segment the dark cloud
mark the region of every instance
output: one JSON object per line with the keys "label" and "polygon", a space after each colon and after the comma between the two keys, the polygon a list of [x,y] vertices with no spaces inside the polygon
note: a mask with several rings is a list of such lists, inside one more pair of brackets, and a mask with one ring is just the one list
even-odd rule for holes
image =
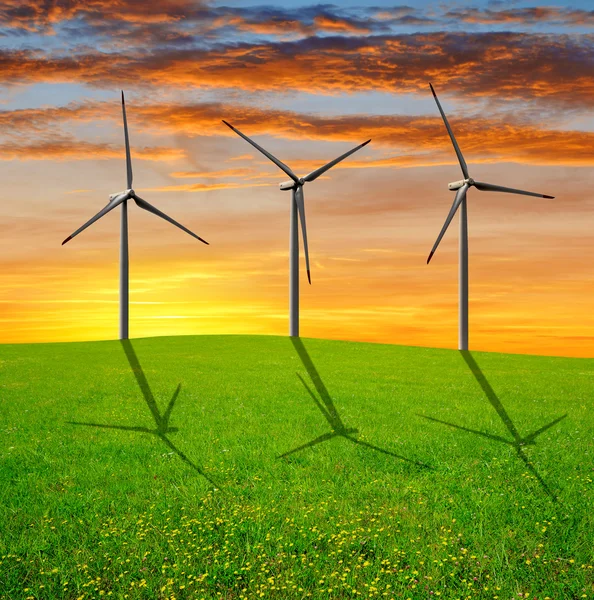
{"label": "dark cloud", "polygon": [[190,39],[196,42],[211,40],[230,31],[276,36],[308,36],[323,33],[362,34],[385,32],[389,31],[387,24],[379,20],[329,4],[312,5],[293,9],[268,6],[246,7],[226,7],[193,0],[163,0],[159,2],[146,2],[142,0],[72,0],[65,2],[26,0],[0,0],[0,20],[4,31],[37,33],[53,35],[58,31],[68,40],[70,36],[92,36],[103,42],[110,40],[117,44],[122,37],[134,34],[136,38],[132,45],[139,47],[141,40],[148,44],[184,44]]}
{"label": "dark cloud", "polygon": [[219,44],[210,49],[191,48],[164,50],[126,46],[119,52],[86,51],[67,55],[47,55],[41,50],[0,50],[0,69],[3,83],[74,82],[100,86],[164,86],[186,88],[234,88],[247,91],[279,91],[296,90],[320,94],[349,93],[372,90],[399,93],[426,93],[429,80],[443,93],[454,93],[467,99],[495,97],[499,100],[541,100],[566,107],[590,107],[594,98],[594,35],[551,35],[503,32],[484,33],[435,33],[383,36],[346,36],[310,37],[295,41]]}
{"label": "dark cloud", "polygon": [[594,10],[589,11],[584,10],[551,6],[527,7],[499,10],[473,8],[459,9],[446,12],[444,17],[468,23],[493,24],[514,24],[533,25],[545,23],[560,25],[591,25],[594,21]]}
{"label": "dark cloud", "polygon": [[399,6],[387,7],[367,7],[364,11],[376,20],[380,21],[387,25],[430,25],[440,23],[435,18],[424,16],[421,11],[410,6],[404,5]]}
{"label": "dark cloud", "polygon": [[96,24],[117,21],[139,23],[166,23],[187,18],[198,18],[204,11],[206,3],[199,0],[159,0],[159,2],[147,2],[143,0],[0,0],[0,22],[6,27],[31,31],[52,33],[57,24],[75,19],[79,19]]}

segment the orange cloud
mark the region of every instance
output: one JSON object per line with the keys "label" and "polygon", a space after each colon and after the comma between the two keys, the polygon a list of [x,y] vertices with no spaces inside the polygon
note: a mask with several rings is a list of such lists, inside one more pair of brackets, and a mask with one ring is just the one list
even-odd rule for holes
{"label": "orange cloud", "polygon": [[323,94],[372,90],[403,93],[427,93],[427,85],[430,80],[440,88],[471,98],[542,100],[568,106],[591,106],[594,95],[591,40],[586,36],[558,36],[503,32],[469,33],[440,33],[354,37],[314,37],[288,42],[222,45],[208,50],[194,48],[178,49],[159,48],[152,52],[127,46],[125,53],[86,52],[67,56],[45,55],[38,51],[22,50],[0,50],[4,82],[75,82],[102,86],[123,85],[174,86],[185,88],[233,88],[252,91],[278,91],[295,90]]}
{"label": "orange cloud", "polygon": [[[143,123],[145,131],[156,134],[215,135],[237,137],[221,123],[221,118],[227,119],[249,136],[270,135],[283,138],[349,142],[354,145],[368,138],[372,138],[372,147],[383,146],[396,149],[405,155],[371,161],[361,158],[345,162],[344,168],[371,166],[424,166],[455,162],[455,155],[440,116],[368,116],[364,115],[332,116],[315,115],[276,110],[264,110],[251,106],[202,103],[190,105],[166,104],[135,104],[133,119]],[[450,122],[468,163],[507,161],[535,164],[591,165],[594,161],[594,133],[587,131],[567,131],[541,128],[533,124],[510,120],[476,118],[460,120],[450,114]],[[61,108],[24,110],[0,113],[0,123],[23,133],[53,128],[68,122],[100,120],[109,117],[119,122],[121,117],[117,103],[99,102]],[[44,156],[43,148],[56,148],[54,154],[75,157],[78,142],[69,139],[67,143],[57,142],[21,145],[11,141],[4,144],[5,156],[25,158],[29,147],[31,155]],[[138,156],[149,160],[174,159],[184,156],[184,150],[161,148],[138,148]],[[79,154],[89,158],[96,148],[99,156],[110,157],[116,151],[116,146],[86,144]],[[234,170],[226,170],[210,176],[231,177]],[[246,143],[237,138],[238,147]],[[318,164],[309,159],[307,166]]]}
{"label": "orange cloud", "polygon": [[315,15],[311,24],[296,19],[284,18],[279,18],[260,20],[247,19],[236,16],[226,19],[227,24],[231,24],[240,30],[263,35],[309,36],[325,32],[347,34],[367,34],[371,32],[371,28],[353,20],[327,14]]}
{"label": "orange cloud", "polygon": [[82,102],[59,107],[53,107],[31,108],[0,111],[0,129],[3,133],[7,130],[40,132],[53,125],[71,121],[85,122],[101,119],[101,112],[108,116],[119,114],[121,120],[121,109],[118,102],[110,103]]}
{"label": "orange cloud", "polygon": [[311,35],[315,33],[315,28],[295,19],[281,18],[254,21],[238,17],[235,17],[231,23],[240,30],[263,35]]}
{"label": "orange cloud", "polygon": [[253,170],[246,168],[236,168],[234,169],[228,169],[216,171],[186,172],[172,172],[170,175],[175,178],[204,178],[209,179],[231,177],[242,177],[250,175],[253,175]]}
{"label": "orange cloud", "polygon": [[[0,143],[0,160],[55,160],[62,161],[85,160],[102,160],[123,157],[123,151],[120,146],[109,144],[94,143],[69,138],[57,140],[19,143],[13,142]],[[176,148],[154,147],[141,147],[134,150],[134,157],[142,160],[159,161],[174,161],[184,157],[186,152]]]}
{"label": "orange cloud", "polygon": [[370,33],[370,28],[359,24],[357,24],[352,21],[328,15],[319,15],[314,18],[314,26],[319,30],[323,31],[358,34],[366,34]]}
{"label": "orange cloud", "polygon": [[0,19],[5,27],[18,28],[28,31],[38,31],[46,29],[53,33],[52,25],[77,18],[83,17],[92,22],[104,22],[108,19],[140,23],[162,23],[179,20],[194,13],[205,4],[199,0],[161,0],[157,3],[143,2],[132,0],[70,0],[66,2],[40,2],[36,0],[3,0],[0,4]]}
{"label": "orange cloud", "polygon": [[190,41],[192,37],[187,30],[212,36],[222,29],[232,27],[239,31],[268,35],[310,36],[322,32],[363,34],[370,32],[372,26],[386,29],[382,24],[371,19],[363,20],[340,14],[340,10],[335,7],[311,7],[304,11],[267,7],[237,8],[218,6],[196,0],[164,0],[158,3],[142,2],[135,0],[71,0],[67,2],[40,3],[33,0],[1,0],[0,5],[0,17],[4,26],[13,29],[55,35],[55,26],[68,23],[75,33],[78,25],[71,24],[75,19],[83,23],[81,33],[104,37],[110,34],[110,25],[119,32],[142,31],[153,39],[163,42],[183,38]]}
{"label": "orange cloud", "polygon": [[[371,137],[373,146],[382,145],[400,149],[404,152],[412,152],[411,156],[394,158],[377,166],[399,165],[403,166],[443,164],[456,159],[441,117],[381,116],[369,116],[359,115],[332,117],[302,114],[289,111],[266,111],[252,107],[215,104],[203,104],[181,107],[158,105],[144,105],[137,108],[144,121],[158,128],[193,135],[226,135],[234,137],[234,133],[219,124],[222,116],[250,136],[268,134],[291,139],[304,139],[334,141],[349,141],[355,144]],[[453,116],[449,116],[457,138],[468,162],[481,162],[506,160],[534,164],[556,164],[589,165],[594,162],[593,146],[594,133],[585,131],[569,131],[541,129],[535,125],[484,119],[476,119],[459,121]]]}
{"label": "orange cloud", "polygon": [[251,154],[243,154],[238,156],[232,157],[227,159],[227,161],[236,161],[253,160],[254,156]]}
{"label": "orange cloud", "polygon": [[233,183],[221,183],[207,184],[197,183],[195,184],[188,184],[172,186],[165,186],[153,188],[142,188],[138,191],[176,192],[202,192],[215,190],[247,188],[259,187],[273,185],[266,183],[251,183],[247,184]]}

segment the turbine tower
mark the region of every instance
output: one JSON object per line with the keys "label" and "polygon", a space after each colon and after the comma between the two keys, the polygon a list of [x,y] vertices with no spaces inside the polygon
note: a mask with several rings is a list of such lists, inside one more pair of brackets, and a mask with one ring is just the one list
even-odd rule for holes
{"label": "turbine tower", "polygon": [[481,191],[495,191],[525,195],[543,198],[553,199],[553,196],[530,192],[476,181],[470,177],[466,163],[432,85],[430,87],[456,153],[463,175],[464,179],[448,184],[449,189],[456,192],[455,199],[443,226],[427,260],[428,265],[456,212],[460,206],[459,269],[459,333],[458,350],[468,350],[468,233],[466,195],[469,188],[474,187]]}
{"label": "turbine tower", "polygon": [[289,311],[290,315],[289,336],[294,337],[299,337],[299,296],[298,229],[297,214],[301,223],[302,238],[308,280],[311,285],[305,214],[303,186],[306,182],[312,182],[332,167],[363,147],[368,144],[371,140],[366,141],[323,166],[300,178],[286,165],[226,121],[222,122],[263,154],[292,179],[279,185],[281,191],[292,191],[290,226],[290,247],[289,252],[290,272],[289,295]]}
{"label": "turbine tower", "polygon": [[62,242],[62,246],[120,204],[121,206],[120,269],[120,310],[119,339],[124,340],[129,338],[129,267],[127,203],[128,199],[133,199],[137,206],[160,217],[176,226],[203,243],[209,243],[167,215],[138,196],[132,188],[133,178],[129,140],[126,116],[124,94],[122,90],[121,95],[124,131],[126,155],[127,181],[127,190],[109,195],[109,203],[93,217]]}

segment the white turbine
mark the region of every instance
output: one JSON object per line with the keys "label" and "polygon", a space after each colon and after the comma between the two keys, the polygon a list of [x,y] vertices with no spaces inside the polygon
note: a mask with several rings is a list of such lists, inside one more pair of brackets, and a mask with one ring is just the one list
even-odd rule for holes
{"label": "white turbine", "polygon": [[292,190],[290,233],[290,251],[289,255],[290,267],[290,298],[289,305],[290,319],[289,336],[294,337],[299,337],[299,277],[298,254],[298,236],[297,213],[301,224],[302,237],[308,281],[311,283],[305,215],[303,185],[307,182],[312,182],[332,167],[369,143],[370,139],[323,166],[300,178],[287,166],[247,136],[223,119],[223,123],[244,139],[269,159],[291,178],[291,181],[281,183],[279,187],[283,191]]}
{"label": "white turbine", "polygon": [[127,206],[127,201],[132,198],[139,207],[160,217],[176,226],[203,243],[208,244],[206,241],[138,196],[132,188],[133,177],[124,96],[123,90],[121,94],[126,154],[127,180],[127,189],[121,192],[109,195],[109,203],[93,217],[62,242],[62,246],[120,204],[122,208],[121,217],[120,272],[120,329],[119,339],[128,339],[129,323],[129,272]]}
{"label": "white turbine", "polygon": [[555,197],[547,195],[520,190],[476,181],[470,177],[466,163],[431,83],[430,87],[453,145],[465,179],[448,184],[449,189],[456,192],[455,199],[440,233],[427,259],[428,265],[457,210],[461,206],[459,249],[459,341],[458,346],[460,350],[468,350],[468,237],[467,216],[466,195],[469,188],[474,186],[481,191],[497,191],[551,199]]}

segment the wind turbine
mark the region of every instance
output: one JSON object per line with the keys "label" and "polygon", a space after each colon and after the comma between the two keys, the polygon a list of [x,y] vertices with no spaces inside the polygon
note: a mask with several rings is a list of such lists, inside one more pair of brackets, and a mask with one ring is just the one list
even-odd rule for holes
{"label": "wind turbine", "polygon": [[465,179],[447,184],[449,189],[456,192],[455,199],[439,235],[427,259],[428,265],[457,210],[461,206],[460,223],[459,252],[459,335],[458,350],[468,350],[468,233],[466,195],[469,188],[474,186],[481,191],[497,191],[553,199],[553,196],[530,192],[477,181],[470,177],[466,163],[432,85],[430,87],[453,145]]}
{"label": "wind turbine", "polygon": [[311,283],[305,215],[303,185],[307,182],[312,182],[332,167],[363,147],[368,144],[371,140],[366,141],[323,166],[300,178],[287,166],[247,136],[223,119],[223,123],[263,154],[291,178],[291,181],[280,183],[280,191],[292,191],[292,195],[290,219],[290,243],[289,260],[290,264],[289,305],[290,318],[289,335],[293,337],[299,337],[299,291],[298,234],[297,213],[301,224],[302,237],[308,281]]}
{"label": "wind turbine", "polygon": [[127,176],[127,189],[118,193],[110,194],[108,204],[93,217],[62,242],[62,246],[120,204],[121,208],[120,271],[120,318],[119,339],[124,340],[129,338],[129,269],[127,203],[132,198],[139,207],[160,217],[176,226],[203,243],[209,243],[167,215],[138,196],[132,188],[133,179],[129,140],[126,116],[124,94],[122,90],[121,95],[125,141]]}

